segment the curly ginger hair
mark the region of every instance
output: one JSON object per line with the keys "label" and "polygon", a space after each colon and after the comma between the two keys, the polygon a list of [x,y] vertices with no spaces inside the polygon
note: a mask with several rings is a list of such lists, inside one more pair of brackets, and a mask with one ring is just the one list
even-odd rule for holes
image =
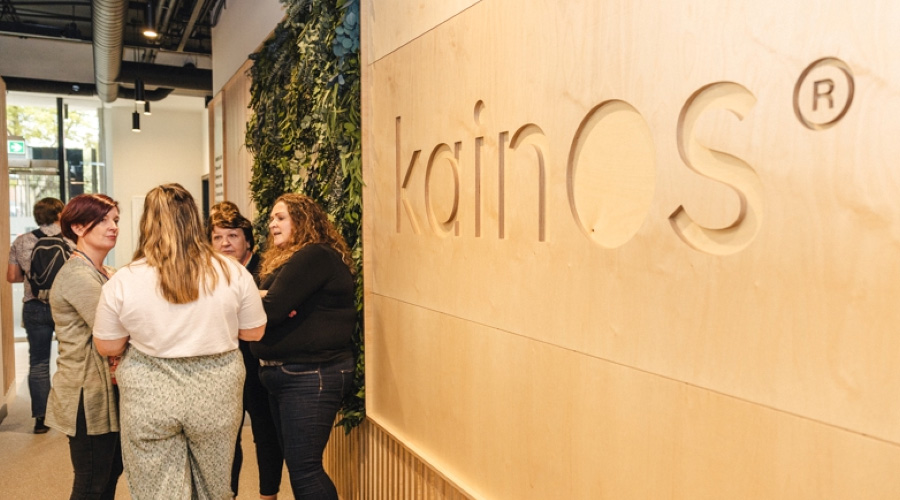
{"label": "curly ginger hair", "polygon": [[340,254],[343,262],[347,265],[351,272],[355,274],[355,264],[345,240],[319,205],[308,196],[297,193],[287,193],[280,196],[272,206],[283,203],[287,209],[291,221],[292,231],[288,241],[281,247],[274,246],[273,235],[269,233],[267,249],[262,256],[262,262],[260,270],[260,280],[264,278],[286,263],[295,252],[309,245],[316,244],[325,244]]}

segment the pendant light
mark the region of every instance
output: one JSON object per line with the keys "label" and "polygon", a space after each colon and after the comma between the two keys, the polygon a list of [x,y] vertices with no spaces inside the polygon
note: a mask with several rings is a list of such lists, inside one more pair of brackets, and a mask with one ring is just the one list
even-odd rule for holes
{"label": "pendant light", "polygon": [[146,102],[145,99],[144,84],[143,80],[139,78],[135,80],[135,102],[138,104],[142,104]]}
{"label": "pendant light", "polygon": [[132,116],[132,131],[135,132],[139,132],[141,131],[140,126],[140,115],[137,110],[137,106],[135,103],[135,108],[133,113]]}
{"label": "pendant light", "polygon": [[159,35],[156,29],[154,3],[152,0],[147,2],[145,8],[144,23],[142,27],[142,32],[145,37],[153,39],[157,38]]}

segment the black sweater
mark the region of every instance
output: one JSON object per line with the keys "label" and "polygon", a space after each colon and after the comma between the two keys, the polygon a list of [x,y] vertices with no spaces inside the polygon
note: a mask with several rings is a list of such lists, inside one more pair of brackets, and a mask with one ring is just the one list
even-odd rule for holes
{"label": "black sweater", "polygon": [[[263,302],[268,319],[264,336],[260,341],[251,343],[252,352],[258,359],[298,363],[319,363],[337,361],[352,357],[352,336],[356,322],[355,289],[353,276],[338,252],[325,245],[316,244],[307,246],[297,251],[286,263],[262,280],[259,289],[268,290]],[[288,317],[292,310],[298,313],[292,318]]]}

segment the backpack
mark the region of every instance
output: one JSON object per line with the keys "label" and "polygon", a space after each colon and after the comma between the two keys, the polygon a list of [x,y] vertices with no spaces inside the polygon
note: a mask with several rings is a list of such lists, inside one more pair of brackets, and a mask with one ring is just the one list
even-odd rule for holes
{"label": "backpack", "polygon": [[43,233],[39,228],[32,232],[38,239],[32,251],[30,267],[26,276],[34,296],[43,302],[49,302],[49,291],[58,272],[69,258],[72,252],[67,242],[59,235],[50,236]]}

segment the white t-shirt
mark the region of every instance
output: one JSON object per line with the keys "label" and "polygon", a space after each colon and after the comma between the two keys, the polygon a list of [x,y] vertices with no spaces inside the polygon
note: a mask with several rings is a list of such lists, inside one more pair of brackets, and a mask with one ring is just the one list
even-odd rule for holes
{"label": "white t-shirt", "polygon": [[256,328],[266,323],[266,316],[258,290],[249,272],[232,258],[224,258],[230,268],[231,280],[229,285],[220,267],[213,263],[219,274],[217,288],[208,296],[201,287],[199,300],[185,304],[171,304],[158,291],[158,273],[141,258],[118,271],[103,287],[95,318],[93,336],[103,340],[113,340],[130,337],[129,343],[141,352],[155,357],[174,358],[218,354],[238,348],[238,330]]}

